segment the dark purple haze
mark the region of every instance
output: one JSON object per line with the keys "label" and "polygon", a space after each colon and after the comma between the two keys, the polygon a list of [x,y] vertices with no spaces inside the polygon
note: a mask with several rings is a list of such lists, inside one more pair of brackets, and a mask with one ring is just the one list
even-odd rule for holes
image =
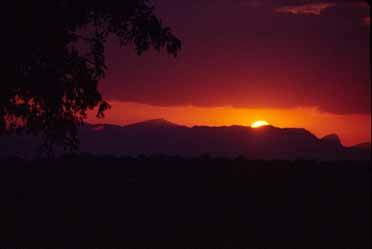
{"label": "dark purple haze", "polygon": [[154,105],[170,106],[177,105],[212,106],[228,106],[263,108],[277,108],[317,106],[324,111],[343,114],[358,113],[369,114],[371,98],[370,83],[370,44],[369,7],[359,1],[310,1],[254,0],[207,0],[189,1],[155,0],[156,12],[161,18],[183,41],[183,49],[176,59],[162,53],[150,52],[138,58],[131,48],[120,48],[115,40],[109,42],[107,53],[109,72],[101,87],[106,98],[110,100],[131,101]]}

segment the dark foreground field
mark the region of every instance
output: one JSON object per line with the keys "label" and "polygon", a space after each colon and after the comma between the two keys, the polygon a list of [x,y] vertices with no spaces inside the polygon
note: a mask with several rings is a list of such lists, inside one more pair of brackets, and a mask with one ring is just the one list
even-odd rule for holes
{"label": "dark foreground field", "polygon": [[0,161],[1,206],[0,211],[0,248],[213,248],[312,248],[346,248],[351,249],[370,248],[370,162],[343,162],[321,163],[309,161],[250,161],[242,159],[230,160],[204,158],[190,159],[153,157],[132,159],[128,158],[92,157],[65,157],[52,161],[38,161],[28,162],[14,159]]}

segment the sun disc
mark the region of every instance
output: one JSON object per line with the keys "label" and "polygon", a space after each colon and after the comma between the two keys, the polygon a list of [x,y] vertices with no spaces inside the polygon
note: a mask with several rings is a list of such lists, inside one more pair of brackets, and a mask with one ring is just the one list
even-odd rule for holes
{"label": "sun disc", "polygon": [[260,121],[256,121],[251,124],[251,127],[254,128],[258,128],[260,127],[269,125],[269,124],[268,122],[263,120],[258,120]]}

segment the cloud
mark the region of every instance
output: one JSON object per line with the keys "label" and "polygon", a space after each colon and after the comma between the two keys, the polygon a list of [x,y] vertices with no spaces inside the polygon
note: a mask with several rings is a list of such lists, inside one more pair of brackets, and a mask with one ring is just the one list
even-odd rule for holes
{"label": "cloud", "polygon": [[[149,52],[138,58],[131,48],[120,48],[116,40],[110,40],[106,49],[108,72],[100,87],[105,98],[112,100],[128,101],[163,106],[171,106],[188,105],[210,107],[217,106],[231,106],[249,108],[288,108],[302,106],[318,106],[320,110],[335,113],[371,113],[370,46],[370,31],[361,19],[369,16],[369,9],[362,5],[341,0],[331,0],[326,3],[337,3],[334,7],[323,11],[320,15],[278,14],[272,10],[285,6],[301,6],[310,0],[267,0],[247,2],[249,4],[262,3],[258,8],[242,7],[236,3],[244,0],[227,1],[221,0],[212,8],[202,8],[190,5],[190,1],[161,0],[166,2],[156,5],[162,18],[182,40],[184,45],[180,55],[175,59],[163,53]],[[195,0],[194,3],[206,3],[208,0]],[[313,4],[319,3],[323,0],[315,0]]]}
{"label": "cloud", "polygon": [[284,6],[276,8],[274,11],[278,13],[287,13],[297,15],[320,15],[322,11],[333,7],[337,5],[333,3],[309,3],[311,4],[307,4],[292,6]]}
{"label": "cloud", "polygon": [[[364,1],[340,1],[336,2],[321,0],[316,1],[318,2],[308,3],[299,3],[295,4],[288,2],[285,4],[282,3],[274,7],[274,12],[277,13],[297,15],[301,15],[320,16],[324,10],[332,9],[334,13],[340,12],[341,9],[348,10],[343,12],[344,17],[349,13],[353,12],[358,11],[362,13],[361,11],[369,10],[370,6]],[[361,24],[366,27],[370,27],[370,17],[362,15],[360,21]]]}

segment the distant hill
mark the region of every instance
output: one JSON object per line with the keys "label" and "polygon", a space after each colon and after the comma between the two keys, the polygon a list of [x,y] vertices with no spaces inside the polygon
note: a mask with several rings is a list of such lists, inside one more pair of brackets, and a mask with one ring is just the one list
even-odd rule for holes
{"label": "distant hill", "polygon": [[[255,129],[243,126],[232,126],[214,127],[200,126],[188,127],[175,124],[163,119],[155,119],[125,126],[109,125],[92,125],[88,124],[80,128],[80,149],[82,153],[126,155],[130,156],[160,154],[192,157],[207,154],[212,156],[229,157],[243,156],[252,159],[286,159],[290,160],[297,159],[336,160],[370,160],[371,147],[366,144],[354,146],[349,148],[342,145],[338,136],[334,134],[329,135],[319,139],[307,130],[299,128],[279,128],[271,126],[266,126]],[[6,148],[7,154],[18,149],[35,148],[35,146],[27,146],[17,139],[3,138],[0,141],[0,147]],[[22,147],[11,146],[15,142]],[[19,156],[25,151],[18,151]]]}
{"label": "distant hill", "polygon": [[125,126],[127,128],[153,128],[170,127],[186,127],[176,124],[164,119],[151,119],[153,120],[149,120],[132,124]]}
{"label": "distant hill", "polygon": [[99,132],[94,132],[94,126],[88,125],[83,128],[81,134],[81,150],[85,152],[96,153],[125,155],[152,154],[162,154],[186,156],[197,156],[203,154],[214,156],[234,157],[240,155],[254,159],[350,159],[369,159],[368,150],[357,147],[351,149],[343,146],[337,135],[332,134],[319,139],[308,131],[300,128],[279,128],[271,126],[266,126],[254,129],[249,127],[241,126],[210,127],[204,126],[185,127],[160,119],[156,119],[121,127],[104,126]]}
{"label": "distant hill", "polygon": [[362,144],[358,144],[352,147],[353,148],[362,150],[366,150],[371,151],[371,143],[360,143]]}

